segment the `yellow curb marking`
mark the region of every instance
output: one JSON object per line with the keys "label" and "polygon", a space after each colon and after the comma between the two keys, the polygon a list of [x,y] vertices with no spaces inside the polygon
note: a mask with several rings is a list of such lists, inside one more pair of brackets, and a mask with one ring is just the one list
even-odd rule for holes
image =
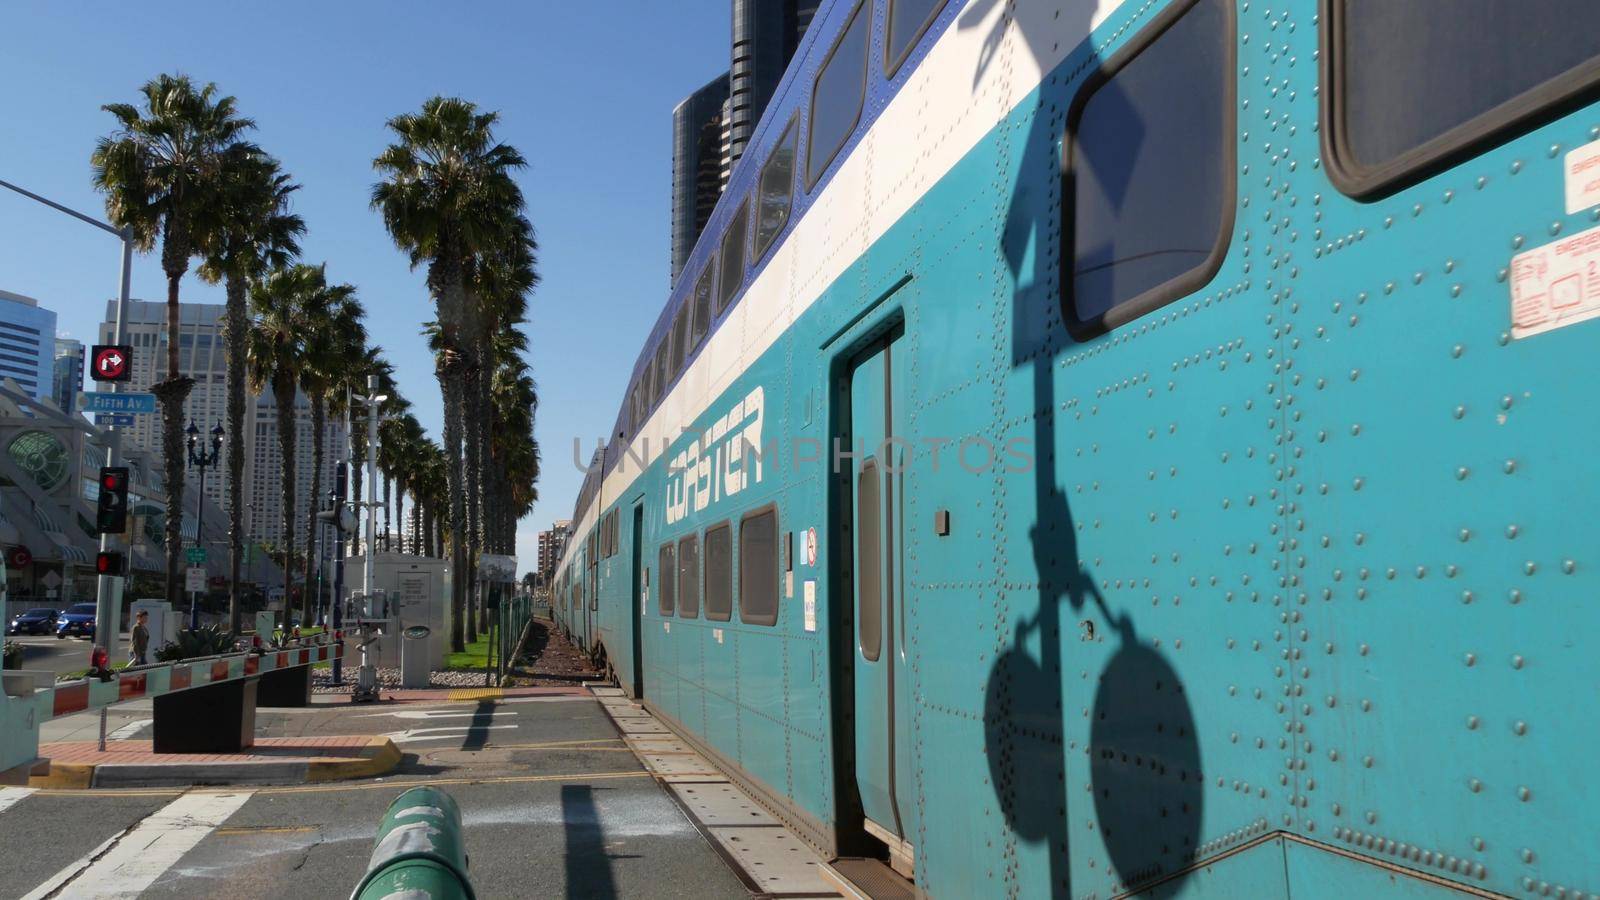
{"label": "yellow curb marking", "polygon": [[215,829],[212,833],[218,836],[231,836],[261,834],[296,833],[314,832],[318,830],[318,826],[240,826],[236,827]]}

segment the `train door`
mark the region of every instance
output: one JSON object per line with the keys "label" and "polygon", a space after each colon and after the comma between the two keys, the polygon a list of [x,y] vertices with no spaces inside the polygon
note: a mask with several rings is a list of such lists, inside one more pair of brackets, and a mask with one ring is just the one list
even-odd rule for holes
{"label": "train door", "polygon": [[902,332],[899,328],[870,345],[853,363],[848,374],[850,446],[854,455],[850,472],[854,626],[853,668],[854,696],[854,775],[866,820],[865,830],[888,845],[894,858],[910,857],[907,836],[915,833],[914,772],[910,757],[909,663],[904,626],[904,593],[902,589],[902,490],[908,445],[900,439],[905,395]]}
{"label": "train door", "polygon": [[644,693],[642,636],[644,607],[646,603],[648,585],[643,567],[644,521],[644,507],[642,501],[634,503],[632,518],[631,591],[629,603],[631,627],[632,694],[635,699],[643,699]]}

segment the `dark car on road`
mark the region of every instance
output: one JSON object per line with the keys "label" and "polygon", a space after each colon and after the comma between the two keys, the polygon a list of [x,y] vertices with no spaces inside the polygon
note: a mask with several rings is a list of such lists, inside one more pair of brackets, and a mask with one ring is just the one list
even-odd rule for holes
{"label": "dark car on road", "polygon": [[36,634],[47,635],[55,628],[59,615],[58,611],[52,608],[34,608],[26,611],[12,618],[8,624],[7,635],[31,635]]}
{"label": "dark car on road", "polygon": [[56,625],[56,635],[58,639],[73,635],[94,638],[97,608],[95,603],[79,603],[70,607],[60,615]]}

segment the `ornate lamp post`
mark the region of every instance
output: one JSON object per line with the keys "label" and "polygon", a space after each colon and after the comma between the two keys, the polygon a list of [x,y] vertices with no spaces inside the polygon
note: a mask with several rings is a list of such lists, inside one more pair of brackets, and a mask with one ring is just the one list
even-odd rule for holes
{"label": "ornate lamp post", "polygon": [[[206,501],[205,488],[206,469],[215,467],[218,463],[225,433],[220,421],[210,432],[211,439],[209,452],[199,441],[200,433],[192,419],[185,430],[189,465],[198,470],[200,475],[195,548],[203,551],[203,527],[204,505]],[[190,629],[194,630],[199,628],[199,596],[196,592],[191,597]]]}

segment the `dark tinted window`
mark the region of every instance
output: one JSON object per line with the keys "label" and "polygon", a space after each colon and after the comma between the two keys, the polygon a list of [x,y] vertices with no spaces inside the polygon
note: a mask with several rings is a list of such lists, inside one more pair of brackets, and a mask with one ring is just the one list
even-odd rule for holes
{"label": "dark tinted window", "polygon": [[707,619],[726,621],[731,618],[731,573],[732,567],[731,528],[726,522],[705,531],[704,587],[706,614]]}
{"label": "dark tinted window", "polygon": [[857,478],[857,508],[856,601],[860,650],[867,660],[878,660],[881,651],[882,579],[882,562],[880,556],[880,533],[881,511],[877,465],[869,461],[863,467]]}
{"label": "dark tinted window", "polygon": [[1071,303],[1077,323],[1112,327],[1197,288],[1214,271],[1230,208],[1233,138],[1230,127],[1231,45],[1227,0],[1201,0],[1173,19],[1163,20],[1131,56],[1119,58],[1075,110],[1070,127],[1071,155],[1067,200],[1071,210]]}
{"label": "dark tinted window", "polygon": [[1332,58],[1338,75],[1333,80],[1334,108],[1340,111],[1332,126],[1336,154],[1345,168],[1366,172],[1394,164],[1410,168],[1423,166],[1494,129],[1600,80],[1600,4],[1592,0],[1424,0],[1333,0]]}
{"label": "dark tinted window", "polygon": [[697,538],[692,535],[680,540],[678,547],[678,587],[677,596],[679,615],[688,618],[698,617],[699,612],[700,579],[699,564],[699,548]]}
{"label": "dark tinted window", "polygon": [[721,252],[721,266],[719,286],[718,314],[722,312],[741,287],[744,274],[748,208],[748,201],[740,205],[724,236]]}
{"label": "dark tinted window", "polygon": [[707,265],[695,287],[693,298],[693,310],[691,351],[699,347],[708,331],[712,320],[711,301],[714,277],[715,261]]}
{"label": "dark tinted window", "polygon": [[890,0],[888,16],[886,53],[886,74],[892,77],[944,3],[944,0]]}
{"label": "dark tinted window", "polygon": [[682,371],[688,348],[688,320],[690,307],[686,302],[678,311],[674,319],[672,330],[672,354],[671,371],[673,376]]}
{"label": "dark tinted window", "polygon": [[675,607],[675,594],[676,580],[673,575],[676,571],[674,547],[671,543],[661,546],[659,553],[658,582],[658,608],[661,615],[666,616],[672,615]]}
{"label": "dark tinted window", "polygon": [[759,181],[757,207],[757,220],[755,236],[755,257],[758,261],[787,223],[791,209],[795,147],[795,125],[792,119],[762,169]]}
{"label": "dark tinted window", "polygon": [[812,97],[807,154],[807,186],[813,186],[848,139],[859,119],[864,97],[870,14],[863,3],[855,8],[847,25],[818,74]]}
{"label": "dark tinted window", "polygon": [[770,625],[776,623],[778,606],[777,518],[775,510],[769,509],[745,518],[740,524],[739,579],[741,621],[753,624]]}

